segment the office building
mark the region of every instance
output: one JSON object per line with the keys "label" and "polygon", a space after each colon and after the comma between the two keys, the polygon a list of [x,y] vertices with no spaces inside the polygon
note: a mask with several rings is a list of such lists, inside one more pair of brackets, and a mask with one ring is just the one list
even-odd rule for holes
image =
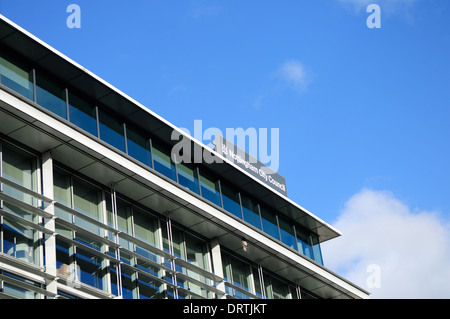
{"label": "office building", "polygon": [[[326,268],[320,248],[322,242],[338,237],[341,233],[278,191],[259,180],[237,164],[183,133],[176,127],[1,15],[0,24],[0,298],[50,299],[54,298],[107,299],[117,298],[130,299],[293,299],[326,298],[358,299],[367,297],[369,293]],[[183,134],[193,148],[200,148],[205,156],[215,156],[223,162],[175,163],[170,152],[177,141],[170,139],[173,131]]]}

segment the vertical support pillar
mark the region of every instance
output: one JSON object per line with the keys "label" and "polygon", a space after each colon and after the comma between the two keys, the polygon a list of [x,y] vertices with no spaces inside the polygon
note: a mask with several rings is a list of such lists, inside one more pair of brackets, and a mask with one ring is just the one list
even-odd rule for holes
{"label": "vertical support pillar", "polygon": [[[53,294],[57,295],[57,280],[56,280],[57,275],[56,252],[56,239],[55,235],[45,235],[45,272],[55,278],[55,279],[47,279],[47,291]],[[52,200],[54,199],[53,182],[53,162],[51,153],[47,152],[42,155],[42,185],[43,195]],[[46,219],[45,228],[55,233],[55,222],[54,218]],[[43,210],[54,217],[54,207],[53,203],[47,204],[46,203]]]}
{"label": "vertical support pillar", "polygon": [[[211,242],[211,246],[212,258],[213,268],[216,275],[222,278],[224,278],[222,261],[221,256],[221,251],[219,241],[218,239],[213,239]],[[217,288],[218,290],[223,292],[223,294],[217,295],[218,299],[226,299],[226,295],[225,284],[224,280],[223,280],[217,284]]]}

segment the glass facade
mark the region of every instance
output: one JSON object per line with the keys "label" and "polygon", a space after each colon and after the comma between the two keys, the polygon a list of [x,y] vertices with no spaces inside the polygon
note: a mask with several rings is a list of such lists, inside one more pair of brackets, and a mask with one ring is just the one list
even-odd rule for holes
{"label": "glass facade", "polygon": [[14,59],[12,56],[2,52],[2,56],[0,56],[0,83],[20,94],[30,100],[34,100],[33,79],[33,74],[32,70],[31,70]]}
{"label": "glass facade", "polygon": [[[90,289],[100,295],[139,299],[164,298],[214,298],[217,294],[216,287],[218,283],[210,275],[213,271],[209,242],[179,225],[174,225],[168,219],[115,193],[114,189],[93,182],[59,165],[53,169],[56,252],[58,274],[69,287]],[[220,208],[232,214],[249,225],[318,263],[323,264],[318,237],[278,212],[260,203],[252,196],[221,179],[202,165],[174,163],[168,147],[110,113],[81,97],[56,81],[25,67],[2,52],[0,59],[0,83],[10,88],[137,160]],[[38,212],[50,203],[40,197],[39,156],[0,139],[0,195],[0,253],[40,267],[45,266],[44,248],[46,230],[42,228],[44,212]],[[227,252],[222,252],[223,268],[228,298],[298,298],[295,285],[263,270],[260,266]],[[41,298],[43,285],[39,283],[30,290],[35,298]],[[60,291],[68,299],[74,296],[69,291]]]}
{"label": "glass facade", "polygon": [[266,233],[278,240],[280,240],[280,235],[278,223],[277,215],[268,209],[263,206],[260,207],[261,215],[262,228],[265,233]]}
{"label": "glass facade", "polygon": [[242,193],[241,198],[242,204],[243,218],[245,221],[259,229],[262,229],[260,215],[259,210],[259,206],[255,201],[243,194]]}
{"label": "glass facade", "polygon": [[124,124],[113,116],[102,110],[99,110],[99,135],[102,140],[120,150],[125,152]]}
{"label": "glass facade", "polygon": [[0,252],[15,258],[34,264],[39,264],[39,253],[38,248],[39,234],[31,225],[38,222],[38,218],[25,208],[21,206],[16,200],[25,203],[31,207],[37,207],[38,201],[32,196],[27,194],[22,191],[20,187],[24,187],[31,191],[37,191],[37,157],[6,143],[1,143],[1,177],[13,183],[1,183],[1,192],[9,197],[0,201],[0,209],[8,215],[3,216],[1,224],[1,239]]}
{"label": "glass facade", "polygon": [[[222,252],[222,256],[223,268],[225,280],[230,283],[237,287],[233,289],[233,286],[229,285],[227,287],[228,293],[233,296],[242,299],[247,299],[251,298],[251,294],[255,293],[255,289],[253,283],[253,278],[250,265],[247,263],[235,257],[224,252]],[[250,294],[246,294],[247,291]]]}
{"label": "glass facade", "polygon": [[297,294],[296,289],[291,285],[271,275],[264,273],[264,278],[265,294],[268,299],[295,299],[299,298]]}
{"label": "glass facade", "polygon": [[44,284],[23,277],[0,269],[0,290],[2,294],[6,296],[6,298],[31,299],[41,299],[42,295],[39,291],[43,291]]}
{"label": "glass facade", "polygon": [[293,249],[297,249],[297,246],[295,233],[293,224],[288,221],[284,218],[280,216],[278,216],[279,226],[281,238],[281,241],[285,244]]}
{"label": "glass facade", "polygon": [[271,274],[258,265],[252,263],[225,251],[221,251],[224,276],[226,283],[226,290],[229,295],[241,299],[251,299],[255,298],[268,299],[300,299],[299,289],[296,285],[280,278],[274,274]]}
{"label": "glass facade", "polygon": [[130,156],[136,159],[146,165],[152,167],[152,162],[150,144],[150,140],[146,138],[144,134],[142,134],[135,130],[127,126],[126,130],[127,140],[127,151]]}
{"label": "glass facade", "polygon": [[197,174],[197,168],[192,165],[188,163],[178,163],[176,164],[178,176],[178,183],[182,186],[198,194],[200,193],[199,182]]}
{"label": "glass facade", "polygon": [[169,149],[158,142],[152,140],[153,168],[160,173],[172,180],[177,181],[175,165],[171,157],[171,153]]}
{"label": "glass facade", "polygon": [[227,184],[225,183],[221,183],[222,196],[223,208],[234,215],[239,218],[242,218],[242,211],[240,201],[240,196],[239,192]]}
{"label": "glass facade", "polygon": [[[167,222],[164,217],[136,205],[106,188],[91,182],[60,167],[53,167],[53,187],[55,200],[56,260],[58,275],[68,287],[89,289],[98,293],[132,299],[171,298],[214,298],[216,282],[211,278],[212,266],[209,242],[182,228]],[[5,179],[1,185],[1,193],[7,195],[1,202],[0,233],[0,252],[9,256],[37,266],[43,265],[43,234],[38,225],[39,217],[35,212],[16,207],[10,198],[16,198],[34,207],[39,207],[38,199],[18,188],[22,187],[36,192],[38,183],[38,157],[7,143],[0,143],[1,167],[1,177]],[[292,285],[267,273],[262,277],[263,269],[258,265],[222,250],[222,262],[228,298],[297,298],[292,293]],[[42,284],[31,284],[30,290],[17,288],[6,279],[2,293],[25,298],[43,298]],[[61,291],[63,298],[76,298],[73,294]],[[22,285],[30,285],[27,279]]]}
{"label": "glass facade", "polygon": [[201,193],[202,197],[217,205],[218,206],[222,207],[221,199],[221,195],[219,181],[218,179],[205,172],[201,171],[200,172],[200,179]]}
{"label": "glass facade", "polygon": [[[58,115],[64,118],[114,147],[176,182],[180,185],[199,195],[283,243],[295,250],[323,265],[320,247],[316,240],[318,236],[300,227],[296,227],[294,222],[280,215],[265,208],[249,195],[244,192],[217,178],[206,169],[201,166],[184,163],[175,164],[171,156],[170,148],[158,140],[154,139],[107,111],[87,102],[70,90],[38,74],[36,74],[36,89],[37,103]],[[15,79],[32,90],[32,85],[26,84],[26,81],[33,83],[33,72],[19,66],[18,62],[3,54],[0,61],[2,65],[0,71],[6,76]],[[28,93],[19,87],[11,85],[14,90],[33,96],[34,92]],[[315,245],[311,241],[315,239]]]}
{"label": "glass facade", "polygon": [[69,110],[69,118],[70,122],[83,129],[87,132],[97,137],[98,136],[97,123],[97,116],[96,107],[90,104],[84,100],[73,93],[69,92],[68,100]]}
{"label": "glass facade", "polygon": [[36,102],[48,110],[63,118],[67,119],[66,90],[61,86],[41,75],[36,75]]}

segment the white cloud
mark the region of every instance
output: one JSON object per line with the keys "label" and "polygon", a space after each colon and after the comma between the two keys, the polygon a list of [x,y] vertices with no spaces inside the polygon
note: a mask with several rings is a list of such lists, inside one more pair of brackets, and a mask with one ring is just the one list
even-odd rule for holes
{"label": "white cloud", "polygon": [[[412,211],[405,203],[394,197],[393,193],[364,189],[348,200],[337,221],[334,226],[342,232],[343,236],[322,244],[325,265],[329,268],[363,288],[371,292],[371,298],[450,298],[450,228],[436,212]],[[375,269],[379,269],[379,278],[377,272],[372,272],[371,265],[375,265]],[[379,282],[372,280],[378,278]]]}
{"label": "white cloud", "polygon": [[298,91],[304,90],[309,83],[310,79],[309,75],[306,71],[305,66],[297,60],[290,60],[281,65],[277,71],[277,75],[286,82],[293,88]]}

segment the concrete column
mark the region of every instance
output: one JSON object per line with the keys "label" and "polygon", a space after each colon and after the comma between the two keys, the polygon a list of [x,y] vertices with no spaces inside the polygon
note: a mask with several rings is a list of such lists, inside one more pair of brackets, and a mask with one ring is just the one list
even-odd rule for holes
{"label": "concrete column", "polygon": [[[218,239],[213,239],[211,242],[211,246],[212,258],[213,268],[216,275],[222,278],[224,277],[223,270],[223,268],[221,256],[221,251],[219,241]],[[224,280],[223,280],[217,284],[217,289],[223,292],[223,294],[217,295],[218,299],[226,299],[225,284]]]}
{"label": "concrete column", "polygon": [[[50,199],[54,199],[53,182],[53,161],[50,151],[42,155],[42,179],[43,195]],[[46,235],[45,240],[45,269],[46,273],[53,276],[57,277],[56,250],[56,237],[53,235]],[[50,293],[57,294],[57,280],[46,279],[48,280],[46,287]],[[46,219],[45,226],[48,230],[55,231],[55,220],[53,219]],[[44,207],[44,211],[54,216],[54,205],[51,203],[46,203]]]}

